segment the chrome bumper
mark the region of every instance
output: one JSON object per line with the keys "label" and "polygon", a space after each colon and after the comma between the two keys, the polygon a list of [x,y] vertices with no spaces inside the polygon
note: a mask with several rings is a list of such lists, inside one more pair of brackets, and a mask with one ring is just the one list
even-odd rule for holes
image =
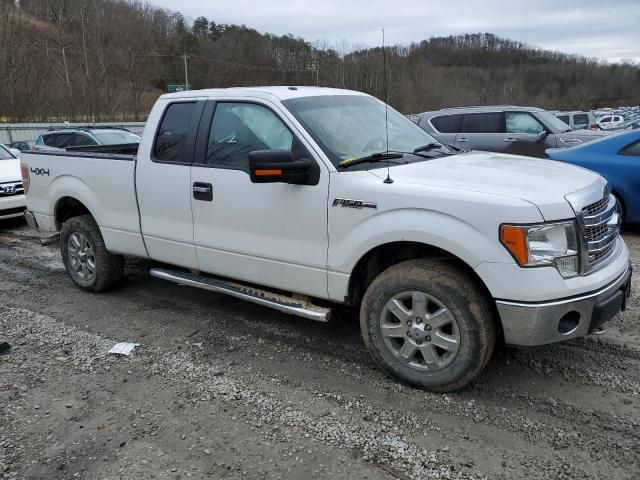
{"label": "chrome bumper", "polygon": [[632,268],[630,264],[626,271],[613,283],[597,291],[576,297],[544,302],[526,303],[502,300],[497,300],[496,303],[502,324],[506,343],[511,345],[532,346],[558,342],[592,333],[599,326],[612,318],[626,308],[626,301],[630,294]]}

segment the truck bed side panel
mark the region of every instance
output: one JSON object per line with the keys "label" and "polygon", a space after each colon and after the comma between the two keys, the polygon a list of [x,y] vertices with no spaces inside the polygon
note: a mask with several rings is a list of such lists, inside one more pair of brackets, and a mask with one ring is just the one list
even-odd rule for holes
{"label": "truck bed side panel", "polygon": [[134,157],[85,154],[43,153],[29,153],[22,156],[22,163],[29,165],[31,182],[27,200],[28,207],[42,223],[56,229],[60,227],[54,223],[56,207],[63,198],[69,197],[82,203],[91,213],[100,227],[107,248],[112,252],[145,257],[147,256],[141,234],[134,179],[135,173],[135,162]]}

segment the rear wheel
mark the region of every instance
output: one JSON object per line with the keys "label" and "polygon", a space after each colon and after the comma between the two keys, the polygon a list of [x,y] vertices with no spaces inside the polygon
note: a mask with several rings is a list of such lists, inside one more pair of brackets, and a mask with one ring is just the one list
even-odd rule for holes
{"label": "rear wheel", "polygon": [[387,269],[372,282],[364,296],[361,308],[360,320],[363,337],[372,356],[385,372],[407,383],[432,391],[451,391],[461,388],[477,377],[491,357],[496,342],[496,328],[489,302],[477,286],[463,271],[447,263],[428,259],[420,259],[403,262]]}
{"label": "rear wheel", "polygon": [[63,261],[67,272],[77,286],[86,291],[97,292],[103,291],[113,287],[122,279],[124,272],[124,257],[112,254],[107,250],[98,226],[91,215],[81,215],[67,220],[62,227],[60,237],[60,245]]}

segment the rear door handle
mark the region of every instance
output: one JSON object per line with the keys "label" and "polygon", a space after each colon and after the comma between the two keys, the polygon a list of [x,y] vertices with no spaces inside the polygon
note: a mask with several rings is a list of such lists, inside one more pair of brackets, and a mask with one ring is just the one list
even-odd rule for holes
{"label": "rear door handle", "polygon": [[463,137],[461,138],[457,138],[456,141],[461,142],[467,142],[468,140],[467,138]]}
{"label": "rear door handle", "polygon": [[512,137],[508,137],[503,140],[506,142],[515,142],[519,139]]}
{"label": "rear door handle", "polygon": [[212,185],[210,183],[194,182],[193,185],[193,198],[197,200],[206,201],[212,201],[213,197],[212,189]]}

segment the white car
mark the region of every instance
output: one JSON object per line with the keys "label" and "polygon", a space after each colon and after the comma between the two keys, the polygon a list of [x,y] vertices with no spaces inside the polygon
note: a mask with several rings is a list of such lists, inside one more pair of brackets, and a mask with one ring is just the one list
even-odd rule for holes
{"label": "white car", "polygon": [[17,156],[0,144],[0,220],[19,217],[23,216],[24,211],[26,207],[26,201],[23,189],[23,183],[21,178],[20,161]]}
{"label": "white car", "polygon": [[464,152],[444,146],[404,116],[373,97],[359,92],[311,87],[258,87],[191,91],[161,96],[151,112],[136,156],[117,154],[102,146],[82,151],[23,152],[22,160],[28,207],[27,222],[42,232],[60,232],[61,255],[70,278],[84,291],[99,292],[115,286],[123,279],[124,255],[147,258],[175,267],[153,268],[150,275],[180,284],[225,294],[312,320],[327,321],[335,308],[346,306],[359,310],[362,336],[374,360],[390,375],[425,389],[448,391],[464,387],[484,369],[499,338],[510,344],[533,346],[565,340],[592,333],[626,307],[631,283],[629,252],[619,232],[619,213],[607,182],[594,172],[558,162],[486,152]]}
{"label": "white car", "polygon": [[625,122],[625,118],[621,115],[604,115],[596,120],[597,125],[604,130],[612,130],[617,128],[622,127]]}

